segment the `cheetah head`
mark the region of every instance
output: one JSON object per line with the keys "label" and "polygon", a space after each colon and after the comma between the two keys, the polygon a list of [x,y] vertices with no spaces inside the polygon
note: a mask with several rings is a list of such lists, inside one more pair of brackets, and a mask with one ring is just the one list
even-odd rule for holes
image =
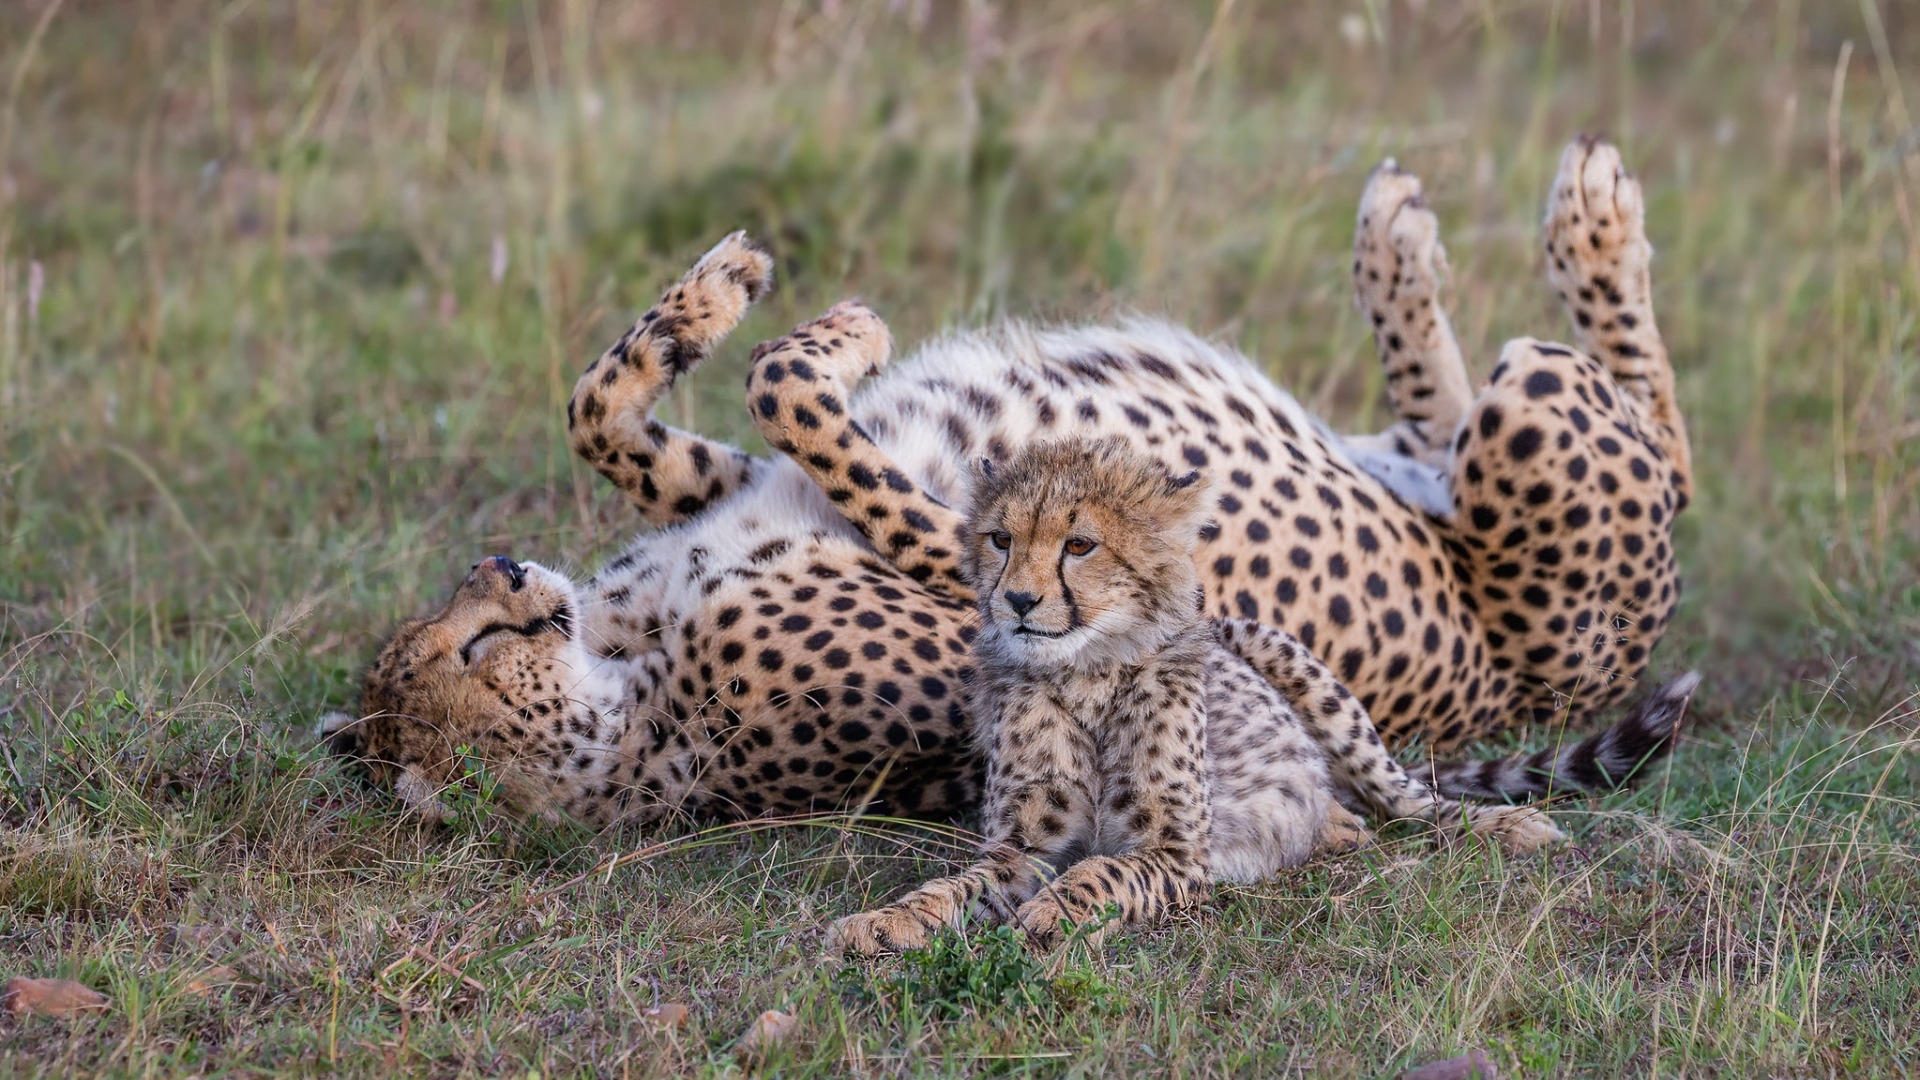
{"label": "cheetah head", "polygon": [[593,722],[609,697],[594,664],[574,636],[578,600],[572,581],[556,571],[495,555],[479,562],[438,615],[404,623],[380,652],[366,677],[359,718],[335,714],[322,721],[321,734],[333,750],[361,760],[376,782],[390,784],[406,804],[434,816],[445,813],[439,794],[460,778],[468,762],[477,761],[496,770],[507,803],[523,810],[542,809],[541,789],[519,775],[514,762],[540,750],[542,739]]}
{"label": "cheetah head", "polygon": [[976,467],[962,561],[977,596],[986,637],[1013,657],[1046,666],[1127,662],[1155,646],[1173,629],[1191,622],[1198,612],[1199,585],[1191,554],[1210,504],[1197,472],[1178,477],[1119,438],[1073,439],[1031,444],[1010,461]]}

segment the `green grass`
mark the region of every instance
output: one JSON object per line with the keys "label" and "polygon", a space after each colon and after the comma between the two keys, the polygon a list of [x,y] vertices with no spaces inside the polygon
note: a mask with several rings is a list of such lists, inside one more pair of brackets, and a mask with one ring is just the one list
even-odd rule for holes
{"label": "green grass", "polygon": [[[1380,1075],[1479,1045],[1512,1076],[1909,1076],[1918,1071],[1920,538],[1920,21],[1889,0],[1650,3],[939,3],[635,4],[31,3],[0,5],[0,975],[79,977],[114,1000],[100,1020],[0,1019],[0,1074],[715,1075],[735,1068],[731,1042],[764,1007],[796,1012],[800,1031],[764,1065],[787,1075]],[[873,302],[903,341],[1002,315],[1081,319],[1140,306],[1225,336],[1342,427],[1382,425],[1379,377],[1345,282],[1352,209],[1367,168],[1388,153],[1425,176],[1450,243],[1455,323],[1480,373],[1509,334],[1565,332],[1535,266],[1534,222],[1564,139],[1609,129],[1647,185],[1659,307],[1693,431],[1700,497],[1678,527],[1688,591],[1655,673],[1701,667],[1708,681],[1678,760],[1636,793],[1558,810],[1576,844],[1545,860],[1435,849],[1414,835],[1216,899],[1186,920],[1034,964],[990,938],[853,970],[817,960],[820,927],[947,866],[964,845],[940,831],[831,821],[691,836],[523,829],[468,804],[450,827],[423,825],[316,754],[304,732],[322,709],[349,706],[380,633],[443,596],[480,552],[592,565],[636,528],[620,499],[566,453],[559,418],[574,373],[711,240],[744,225],[775,245],[784,285],[667,410],[698,429],[756,446],[738,395],[748,346],[850,294]],[[666,1032],[639,1016],[655,1000],[689,1005],[689,1025]],[[214,964],[239,981],[203,995],[188,984]]]}

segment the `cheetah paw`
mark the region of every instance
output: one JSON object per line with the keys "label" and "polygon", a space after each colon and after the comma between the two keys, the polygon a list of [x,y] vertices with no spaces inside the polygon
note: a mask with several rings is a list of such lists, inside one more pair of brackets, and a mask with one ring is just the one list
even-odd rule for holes
{"label": "cheetah paw", "polygon": [[1315,849],[1314,855],[1337,855],[1346,854],[1370,846],[1375,838],[1363,819],[1336,803],[1330,806],[1327,819],[1319,835]]}
{"label": "cheetah paw", "polygon": [[1408,318],[1397,317],[1403,312],[1417,313],[1432,306],[1442,276],[1448,271],[1444,246],[1440,244],[1438,218],[1425,204],[1422,183],[1416,175],[1401,170],[1391,158],[1373,170],[1360,201],[1354,246],[1354,283],[1356,307],[1370,318],[1375,329],[1385,333]]}
{"label": "cheetah paw", "polygon": [[891,356],[892,336],[884,320],[857,299],[839,303],[814,320],[800,325],[784,337],[760,344],[754,351],[754,383],[776,383],[789,376],[808,382],[824,379],[836,383],[843,396],[864,376],[876,374]]}
{"label": "cheetah paw", "polygon": [[1043,896],[1031,900],[1020,906],[1015,915],[1015,922],[1026,934],[1030,945],[1039,952],[1055,948],[1063,939],[1062,921],[1072,922],[1061,904],[1051,897]]}
{"label": "cheetah paw", "polygon": [[[669,380],[695,368],[737,325],[753,302],[769,291],[773,283],[774,259],[743,231],[735,231],[710,249],[604,356],[587,370],[591,375],[602,363],[624,357],[628,363],[635,362],[629,351],[646,343],[655,348]],[[602,381],[612,382],[613,376],[610,370]]]}
{"label": "cheetah paw", "polygon": [[712,287],[719,287],[723,284],[744,290],[746,303],[755,302],[771,290],[774,282],[775,263],[770,253],[755,241],[742,229],[726,236],[701,257],[687,276],[688,280]]}
{"label": "cheetah paw", "polygon": [[1497,842],[1507,855],[1523,855],[1536,853],[1566,840],[1566,834],[1559,829],[1545,812],[1533,806],[1497,807],[1488,815],[1489,820],[1476,826],[1475,831],[1485,833]]}
{"label": "cheetah paw", "polygon": [[1641,186],[1625,168],[1618,151],[1611,143],[1583,137],[1566,147],[1551,191],[1543,227],[1549,281],[1577,311],[1589,310],[1599,298],[1615,309],[1642,301],[1652,250],[1645,234],[1645,209]]}
{"label": "cheetah paw", "polygon": [[908,907],[890,906],[841,918],[829,926],[824,947],[829,954],[871,956],[922,948],[937,926],[930,926]]}

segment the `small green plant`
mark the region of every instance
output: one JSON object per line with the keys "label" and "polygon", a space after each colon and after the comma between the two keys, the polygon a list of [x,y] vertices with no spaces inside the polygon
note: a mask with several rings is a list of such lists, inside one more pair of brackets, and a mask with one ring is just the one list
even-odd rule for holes
{"label": "small green plant", "polygon": [[1053,1000],[1043,966],[1029,954],[1022,931],[1003,924],[970,936],[951,930],[940,931],[923,948],[904,953],[897,968],[872,981],[875,997],[903,1011],[925,1011],[955,1019],[972,1010],[1022,1010],[1051,1008]]}
{"label": "small green plant", "polygon": [[[894,969],[874,974],[853,963],[842,969],[839,980],[842,991],[857,1000],[881,1004],[898,1013],[921,1013],[956,1020],[970,1013],[1053,1013],[1085,1009],[1105,1013],[1114,1003],[1115,989],[1094,970],[1076,966],[1049,976],[1049,964],[1029,953],[1024,933],[1014,926],[1001,925],[970,935],[943,929],[922,948],[903,953]],[[1080,927],[1075,936],[1091,932],[1091,927]]]}
{"label": "small green plant", "polygon": [[500,823],[497,801],[501,785],[500,778],[471,747],[463,744],[455,748],[455,756],[460,766],[459,781],[449,786],[441,795],[441,800],[451,813],[451,819],[463,831],[476,835],[494,835]]}

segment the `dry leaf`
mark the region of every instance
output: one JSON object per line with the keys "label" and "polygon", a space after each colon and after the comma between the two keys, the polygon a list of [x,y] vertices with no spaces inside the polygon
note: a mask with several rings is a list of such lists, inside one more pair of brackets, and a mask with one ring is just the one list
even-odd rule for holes
{"label": "dry leaf", "polygon": [[667,1027],[678,1027],[685,1023],[689,1015],[689,1007],[676,1003],[663,1003],[648,1008],[642,1012],[641,1017]]}
{"label": "dry leaf", "polygon": [[207,969],[188,980],[185,986],[185,993],[195,996],[206,996],[238,981],[238,972],[233,968],[223,965],[216,965]]}
{"label": "dry leaf", "polygon": [[1497,1080],[1498,1072],[1484,1052],[1476,1049],[1460,1057],[1429,1063],[1408,1071],[1401,1076],[1400,1080]]}
{"label": "dry leaf", "polygon": [[738,1048],[740,1053],[753,1057],[760,1057],[786,1040],[797,1029],[798,1019],[792,1015],[776,1010],[767,1010],[760,1014],[740,1039]]}
{"label": "dry leaf", "polygon": [[35,979],[15,977],[8,980],[0,994],[0,999],[8,1010],[17,1014],[33,1014],[62,1017],[71,1017],[85,1013],[105,1011],[108,1007],[107,998],[83,984],[67,979]]}

